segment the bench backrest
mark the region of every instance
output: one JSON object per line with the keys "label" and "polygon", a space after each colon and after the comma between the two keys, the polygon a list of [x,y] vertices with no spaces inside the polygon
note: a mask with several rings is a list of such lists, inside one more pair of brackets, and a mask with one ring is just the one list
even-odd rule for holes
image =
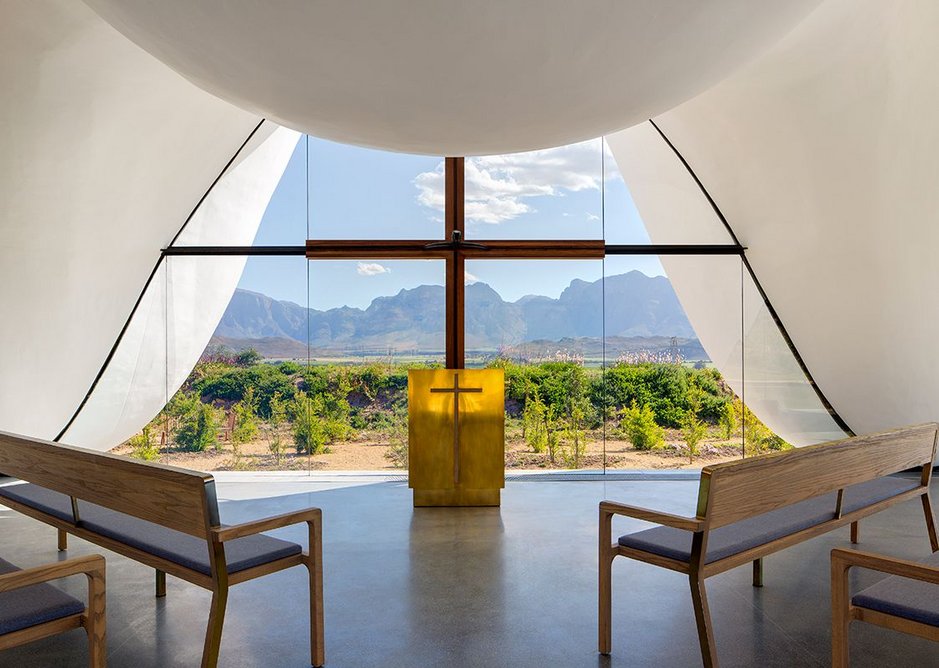
{"label": "bench backrest", "polygon": [[[699,493],[697,514],[700,519],[707,519],[710,527],[714,528],[886,475],[925,465],[931,466],[935,456],[938,424],[929,423],[814,445],[776,454],[757,457],[752,459],[708,466],[703,469]],[[928,473],[923,482],[928,483]]]}
{"label": "bench backrest", "polygon": [[52,490],[199,537],[209,537],[208,528],[219,524],[214,482],[211,475],[163,465],[136,461],[128,458],[4,432],[0,432],[0,471]]}

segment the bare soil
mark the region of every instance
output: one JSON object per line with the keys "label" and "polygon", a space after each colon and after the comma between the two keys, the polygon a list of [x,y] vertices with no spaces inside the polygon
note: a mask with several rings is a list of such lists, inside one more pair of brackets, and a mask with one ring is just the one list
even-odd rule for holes
{"label": "bare soil", "polygon": [[[297,454],[289,439],[285,439],[286,447],[280,459],[270,452],[268,441],[262,438],[237,446],[230,443],[221,443],[219,448],[199,453],[165,449],[160,451],[159,462],[172,465],[205,471],[250,470],[323,470],[404,472],[403,468],[397,468],[387,456],[390,449],[388,441],[364,434],[360,440],[335,443],[328,446],[328,452],[311,456]],[[706,440],[699,445],[700,454],[690,461],[683,443],[676,436],[678,432],[667,434],[665,447],[644,451],[637,450],[627,441],[607,439],[605,449],[606,467],[614,469],[655,470],[699,469],[709,464],[739,459],[740,445],[716,440]],[[604,464],[604,444],[602,439],[588,441],[585,451],[575,463],[569,453],[559,452],[552,463],[547,453],[534,453],[522,439],[509,439],[506,444],[505,469],[602,469]],[[125,444],[113,449],[116,454],[131,455],[131,448]]]}

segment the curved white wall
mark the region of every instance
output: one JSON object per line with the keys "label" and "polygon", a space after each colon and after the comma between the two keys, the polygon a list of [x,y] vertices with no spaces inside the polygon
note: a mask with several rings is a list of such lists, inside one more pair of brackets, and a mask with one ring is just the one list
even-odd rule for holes
{"label": "curved white wall", "polygon": [[[939,310],[935,308],[939,278],[936,250],[939,245],[939,179],[939,77],[935,76],[939,53],[939,4],[931,0],[828,0],[764,57],[702,95],[655,119],[702,180],[744,245],[755,272],[821,389],[851,428],[858,433],[939,418]],[[660,195],[647,193],[654,201],[636,200],[640,212],[664,205]],[[619,136],[624,147],[631,142],[629,129]]]}
{"label": "curved white wall", "polygon": [[49,438],[55,436],[65,425],[85,395],[117,337],[160,253],[206,190],[260,119],[200,90],[131,43],[80,2],[69,0],[5,1],[0,8],[0,187],[0,303],[4,312],[0,329],[0,429]]}

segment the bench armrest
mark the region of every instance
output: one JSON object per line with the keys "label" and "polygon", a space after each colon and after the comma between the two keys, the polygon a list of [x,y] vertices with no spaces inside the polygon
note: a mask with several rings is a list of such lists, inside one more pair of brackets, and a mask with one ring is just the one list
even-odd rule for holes
{"label": "bench armrest", "polygon": [[90,555],[16,571],[0,575],[0,592],[13,590],[76,575],[83,574],[94,580],[103,581],[105,570],[105,558],[99,555]]}
{"label": "bench armrest", "polygon": [[321,523],[322,511],[318,507],[303,510],[290,512],[268,518],[259,519],[231,526],[214,528],[212,530],[214,539],[219,542],[223,542],[300,523]]}
{"label": "bench armrest", "polygon": [[611,501],[600,501],[600,513],[610,515],[621,515],[679,529],[695,532],[703,530],[705,523],[701,520],[629,505]]}
{"label": "bench armrest", "polygon": [[919,563],[866,552],[836,548],[831,551],[832,571],[842,573],[853,567],[858,567],[935,584],[939,584],[939,568]]}

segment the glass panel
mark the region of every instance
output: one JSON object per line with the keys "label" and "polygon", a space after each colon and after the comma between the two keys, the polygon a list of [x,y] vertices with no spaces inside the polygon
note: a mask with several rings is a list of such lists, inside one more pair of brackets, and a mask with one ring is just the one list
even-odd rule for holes
{"label": "glass panel", "polygon": [[309,239],[442,239],[444,234],[444,162],[442,158],[394,153],[345,145],[309,137]]}
{"label": "glass panel", "polygon": [[733,389],[739,383],[741,366],[740,325],[740,262],[737,256],[664,256],[660,259],[648,256],[608,256],[604,262],[605,290],[605,380],[601,405],[605,407],[606,465],[608,469],[660,469],[699,468],[707,464],[739,458],[742,454],[740,431],[734,416],[742,409]]}
{"label": "glass panel", "polygon": [[[644,123],[607,137],[613,159],[608,154],[606,163],[607,189],[605,239],[608,244],[635,244],[650,241],[654,244],[731,244],[733,239],[683,164],[650,123]],[[640,215],[645,228],[645,235],[637,226]]]}
{"label": "glass panel", "polygon": [[781,446],[780,438],[795,446],[807,445],[846,437],[825,407],[805,376],[775,322],[750,275],[746,273],[744,277],[745,358],[745,397],[747,405],[772,431],[753,426],[747,435],[748,452],[758,453]]}
{"label": "glass panel", "polygon": [[465,346],[467,367],[503,367],[506,374],[506,468],[515,469],[569,468],[603,470],[602,418],[596,402],[602,382],[602,260],[479,260],[466,262]]}
{"label": "glass panel", "polygon": [[465,206],[464,211],[467,239],[603,239],[602,218],[602,139],[595,139],[562,147],[523,153],[467,158],[465,162]]}
{"label": "glass panel", "polygon": [[[163,399],[150,410],[150,424],[116,449],[120,453],[201,470],[307,468],[307,457],[298,455],[294,445],[295,417],[291,407],[294,396],[306,381],[306,260],[301,257],[275,257],[173,256],[165,259],[164,287],[158,310],[164,325],[158,352],[162,368],[138,367],[161,385]],[[146,392],[131,392],[124,399],[130,407],[146,399]]]}
{"label": "glass panel", "polygon": [[445,264],[444,260],[352,261],[314,261],[309,262],[311,362],[307,395],[309,409],[322,423],[324,446],[330,452],[314,455],[314,467],[347,470],[407,469],[408,458],[408,369],[442,367],[445,359]]}
{"label": "glass panel", "polygon": [[272,132],[259,131],[215,186],[183,229],[175,243],[179,246],[302,245],[306,237],[305,193],[306,172],[304,144],[297,132],[276,126]]}

